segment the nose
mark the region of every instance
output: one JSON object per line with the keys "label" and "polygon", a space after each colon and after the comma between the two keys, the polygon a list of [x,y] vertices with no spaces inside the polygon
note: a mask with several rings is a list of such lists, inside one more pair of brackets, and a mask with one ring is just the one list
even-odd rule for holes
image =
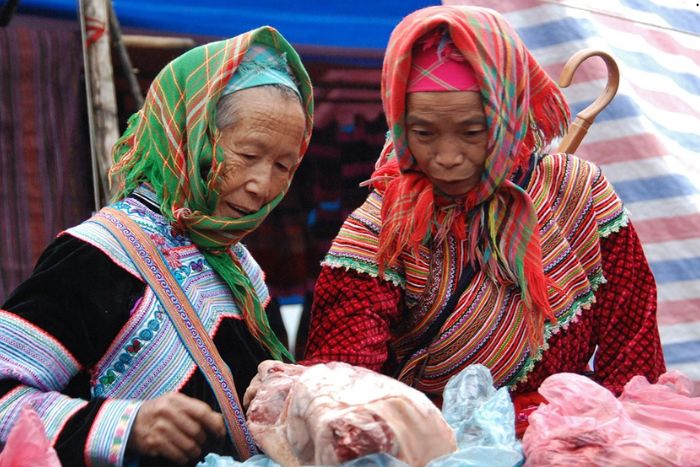
{"label": "nose", "polygon": [[256,202],[264,203],[269,199],[272,183],[272,167],[270,167],[265,164],[258,164],[254,167],[250,167],[249,172],[246,178],[245,188],[246,192],[254,198]]}
{"label": "nose", "polygon": [[435,158],[436,163],[442,167],[449,169],[458,166],[464,162],[465,155],[462,146],[457,142],[450,138],[437,142]]}

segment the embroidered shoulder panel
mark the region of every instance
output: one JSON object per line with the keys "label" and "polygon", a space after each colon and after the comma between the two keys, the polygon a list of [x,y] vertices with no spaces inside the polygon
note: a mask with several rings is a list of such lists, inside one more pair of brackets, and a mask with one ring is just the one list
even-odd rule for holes
{"label": "embroidered shoulder panel", "polygon": [[[379,270],[376,258],[378,249],[379,233],[381,226],[381,208],[382,196],[374,190],[362,205],[353,212],[346,220],[342,226],[322,264],[326,266],[346,268],[375,277],[379,276]],[[405,287],[405,279],[402,269],[395,267],[385,269],[385,278],[398,286]]]}
{"label": "embroidered shoulder panel", "polygon": [[[127,322],[96,366],[92,370],[92,392],[94,396],[127,399],[140,399],[154,397],[165,392],[176,390],[184,384],[195,369],[195,364],[180,340],[162,305],[149,287]],[[227,286],[210,266],[197,247],[186,236],[178,234],[163,217],[148,209],[135,199],[128,198],[111,205],[116,209],[123,211],[147,233],[158,247],[175,278],[179,282],[211,337],[215,334],[221,320],[228,317],[241,320],[241,315]],[[97,223],[88,221],[66,232],[101,249],[117,264],[138,277],[138,270],[109,232]],[[270,300],[262,271],[245,247],[237,243],[232,250],[251,280],[262,303]]]}
{"label": "embroidered shoulder panel", "polygon": [[547,277],[555,283],[560,291],[550,290],[550,303],[560,322],[555,328],[548,328],[548,332],[555,332],[569,322],[582,307],[587,307],[594,299],[594,291],[605,281],[601,263],[600,238],[609,235],[627,223],[627,216],[623,204],[597,166],[589,162],[570,155],[558,154],[545,157],[538,168],[536,178],[528,189],[532,198],[542,200],[536,204],[542,245],[543,264]]}

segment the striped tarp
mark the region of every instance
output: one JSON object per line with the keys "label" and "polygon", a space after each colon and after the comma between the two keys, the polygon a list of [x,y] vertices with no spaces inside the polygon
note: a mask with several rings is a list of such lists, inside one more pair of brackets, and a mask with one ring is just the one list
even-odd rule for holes
{"label": "striped tarp", "polygon": [[18,26],[14,22],[8,27],[0,28],[0,305],[20,281],[28,277],[40,253],[59,231],[79,222],[90,214],[92,196],[90,162],[85,119],[84,89],[81,78],[82,54],[79,31]]}
{"label": "striped tarp", "polygon": [[[700,381],[700,9],[696,1],[666,0],[608,0],[604,1],[568,0],[553,1],[515,0],[504,2],[492,0],[470,0],[469,4],[490,7],[505,14],[549,74],[556,79],[570,56],[582,49],[591,47],[603,50],[614,56],[620,67],[621,81],[618,95],[598,117],[576,154],[600,165],[625,203],[642,241],[658,285],[660,328],[667,366],[682,371],[696,381]],[[586,107],[601,93],[606,81],[606,71],[602,60],[595,58],[584,62],[575,75],[572,85],[564,90],[574,114]],[[446,4],[457,4],[461,1],[445,1]]]}

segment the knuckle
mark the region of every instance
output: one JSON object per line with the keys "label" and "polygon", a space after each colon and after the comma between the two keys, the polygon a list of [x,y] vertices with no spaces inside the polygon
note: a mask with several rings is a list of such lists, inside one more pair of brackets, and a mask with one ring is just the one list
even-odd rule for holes
{"label": "knuckle", "polygon": [[180,404],[182,400],[181,398],[182,394],[175,392],[171,392],[165,394],[158,399],[161,403],[163,405],[165,405]]}
{"label": "knuckle", "polygon": [[171,403],[165,400],[159,402],[155,408],[154,413],[157,417],[163,417],[167,418],[167,417],[174,409],[174,404]]}
{"label": "knuckle", "polygon": [[199,427],[194,434],[193,437],[197,444],[203,444],[206,440],[206,432],[200,427]]}
{"label": "knuckle", "polygon": [[195,440],[191,438],[187,438],[186,440],[183,440],[182,447],[185,451],[190,452],[194,450],[194,449],[198,447],[198,445]]}
{"label": "knuckle", "polygon": [[150,433],[152,439],[154,443],[158,443],[162,442],[161,440],[167,439],[167,434],[169,430],[169,423],[162,419],[158,419],[154,424]]}

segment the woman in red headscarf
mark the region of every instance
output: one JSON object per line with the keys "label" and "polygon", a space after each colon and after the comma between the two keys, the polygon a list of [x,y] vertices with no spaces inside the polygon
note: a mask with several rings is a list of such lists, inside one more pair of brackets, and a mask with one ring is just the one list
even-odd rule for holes
{"label": "woman in red headscarf", "polygon": [[496,386],[509,386],[515,395],[534,391],[547,376],[560,372],[590,373],[595,380],[617,394],[633,375],[643,375],[654,381],[665,369],[656,320],[656,287],[638,238],[620,199],[596,165],[568,154],[547,154],[547,146],[566,131],[570,112],[559,89],[538,64],[509,24],[495,11],[480,8],[437,6],[420,10],[406,17],[393,31],[384,62],[381,93],[389,128],[388,140],[371,181],[372,191],[364,204],[348,217],[327,255],[316,286],[306,361],[340,360],[396,375],[402,381],[422,391],[438,403],[447,380],[470,364],[482,363],[491,370]]}

